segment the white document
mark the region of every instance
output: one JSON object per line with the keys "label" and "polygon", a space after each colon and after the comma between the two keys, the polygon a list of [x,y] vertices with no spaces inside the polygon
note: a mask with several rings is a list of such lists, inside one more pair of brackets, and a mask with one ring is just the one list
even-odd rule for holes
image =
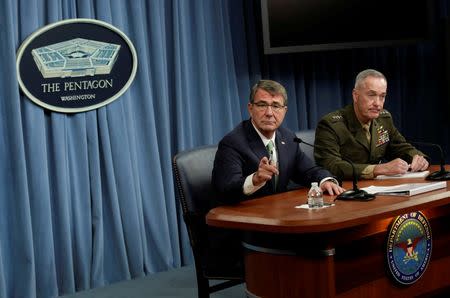
{"label": "white document", "polygon": [[380,180],[389,179],[393,179],[412,178],[423,178],[429,175],[429,171],[427,169],[426,171],[416,172],[408,172],[404,174],[392,175],[380,175],[375,178],[376,179]]}
{"label": "white document", "polygon": [[448,185],[446,181],[440,181],[438,182],[414,183],[401,184],[392,186],[371,186],[360,189],[367,191],[369,194],[384,195],[410,196],[438,189],[444,188]]}
{"label": "white document", "polygon": [[324,202],[324,206],[321,208],[309,208],[309,205],[308,204],[304,204],[296,206],[294,207],[296,208],[307,209],[311,209],[315,210],[329,207],[335,206],[335,204],[333,203],[328,203]]}

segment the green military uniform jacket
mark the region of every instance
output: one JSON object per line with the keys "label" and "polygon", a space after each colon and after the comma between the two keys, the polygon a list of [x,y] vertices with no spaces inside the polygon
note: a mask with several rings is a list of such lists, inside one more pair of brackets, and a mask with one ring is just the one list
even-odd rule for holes
{"label": "green military uniform jacket", "polygon": [[412,157],[417,154],[425,156],[407,142],[394,125],[391,114],[386,110],[382,110],[378,118],[373,120],[370,128],[371,136],[371,141],[369,145],[364,129],[358,120],[355,114],[353,104],[326,115],[319,121],[316,131],[314,156],[317,164],[324,167],[342,180],[349,179],[353,177],[351,164],[342,159],[350,159],[354,164],[356,173],[358,178],[367,166],[400,158],[409,163],[412,161]]}

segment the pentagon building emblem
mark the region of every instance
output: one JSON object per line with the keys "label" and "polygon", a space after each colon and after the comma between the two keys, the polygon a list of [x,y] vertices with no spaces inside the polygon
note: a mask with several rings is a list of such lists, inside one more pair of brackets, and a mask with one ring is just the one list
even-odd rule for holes
{"label": "pentagon building emblem", "polygon": [[68,19],[48,25],[38,30],[25,40],[18,50],[17,57],[17,73],[19,84],[25,95],[38,105],[47,109],[58,112],[71,113],[87,111],[106,105],[120,97],[130,86],[135,76],[137,68],[137,56],[134,46],[125,34],[110,24],[95,19]]}
{"label": "pentagon building emblem", "polygon": [[109,74],[118,56],[120,45],[107,43],[79,38],[70,40],[38,48],[32,50],[32,55],[37,66],[44,78],[60,77],[62,78],[66,77],[93,76],[97,74]]}
{"label": "pentagon building emblem", "polygon": [[403,285],[409,285],[414,283],[422,276],[426,269],[431,258],[432,246],[432,240],[431,227],[427,219],[423,213],[419,212],[412,212],[398,217],[393,221],[388,235],[387,246],[387,261],[390,272],[394,280]]}

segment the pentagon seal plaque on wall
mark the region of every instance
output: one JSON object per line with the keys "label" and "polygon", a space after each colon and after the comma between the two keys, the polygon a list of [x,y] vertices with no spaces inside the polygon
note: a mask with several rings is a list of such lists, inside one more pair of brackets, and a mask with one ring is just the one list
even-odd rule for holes
{"label": "pentagon seal plaque on wall", "polygon": [[387,246],[387,261],[390,272],[395,281],[404,285],[409,285],[415,283],[424,273],[430,261],[432,249],[432,238],[431,227],[427,219],[424,214],[419,212],[413,212],[399,216],[394,220],[388,233]]}
{"label": "pentagon seal plaque on wall", "polygon": [[19,84],[24,93],[36,104],[53,111],[69,113],[88,111],[105,105],[113,101],[123,94],[131,84],[135,76],[137,68],[137,56],[134,46],[125,34],[113,26],[102,21],[91,19],[68,19],[45,26],[28,37],[20,47],[17,56],[17,71]]}

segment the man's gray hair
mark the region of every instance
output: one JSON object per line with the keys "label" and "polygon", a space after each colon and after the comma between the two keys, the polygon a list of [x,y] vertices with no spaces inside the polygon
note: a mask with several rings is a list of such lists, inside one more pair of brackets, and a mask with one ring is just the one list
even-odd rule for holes
{"label": "man's gray hair", "polygon": [[376,70],[372,69],[367,69],[362,71],[356,76],[355,83],[354,89],[355,88],[356,89],[362,86],[366,78],[369,77],[381,78],[387,81],[386,77],[380,72]]}

